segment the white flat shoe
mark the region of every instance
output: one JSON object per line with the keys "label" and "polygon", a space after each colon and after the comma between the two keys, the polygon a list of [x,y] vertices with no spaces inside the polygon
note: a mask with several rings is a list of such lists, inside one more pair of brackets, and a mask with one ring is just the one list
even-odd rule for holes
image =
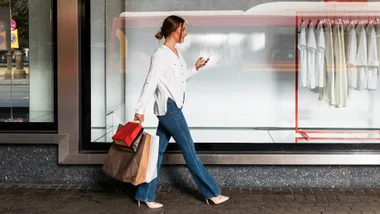
{"label": "white flat shoe", "polygon": [[210,200],[215,204],[220,204],[230,199],[229,198],[229,197],[221,195],[219,195],[219,196],[208,199],[206,199],[206,202],[208,206],[209,204],[209,200]]}
{"label": "white flat shoe", "polygon": [[[163,207],[163,205],[159,203],[155,202],[144,202],[149,208],[154,209],[155,209]],[[141,205],[140,201],[138,201],[138,207],[142,206]]]}

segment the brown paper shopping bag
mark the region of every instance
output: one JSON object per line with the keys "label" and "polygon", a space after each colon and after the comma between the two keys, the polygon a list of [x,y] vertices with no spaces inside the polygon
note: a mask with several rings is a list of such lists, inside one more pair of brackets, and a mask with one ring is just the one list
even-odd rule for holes
{"label": "brown paper shopping bag", "polygon": [[142,152],[142,157],[140,162],[140,166],[138,170],[138,172],[135,178],[135,181],[131,184],[137,185],[145,182],[147,173],[148,171],[149,161],[151,141],[151,135],[146,133],[143,133],[145,138],[144,139],[144,148]]}
{"label": "brown paper shopping bag", "polygon": [[144,182],[146,175],[149,160],[150,142],[150,134],[143,133],[138,147],[136,152],[131,152],[122,147],[121,147],[114,143],[112,145],[105,160],[103,167],[103,171],[108,175],[120,181],[130,183],[134,185],[138,185]]}

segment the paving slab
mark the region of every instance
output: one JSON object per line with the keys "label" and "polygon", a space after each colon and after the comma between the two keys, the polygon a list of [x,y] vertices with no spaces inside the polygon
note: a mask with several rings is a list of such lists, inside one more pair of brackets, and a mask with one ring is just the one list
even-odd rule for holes
{"label": "paving slab", "polygon": [[139,208],[133,197],[137,188],[131,185],[99,185],[93,186],[58,184],[0,184],[0,214],[12,213],[23,214],[59,213],[80,214],[84,213],[99,214],[109,214],[126,213],[130,214],[159,213],[187,214],[194,213],[206,214],[247,213],[288,213],[321,214],[333,213],[338,214],[363,213],[380,213],[380,189],[314,189],[286,188],[257,189],[233,187],[222,187],[223,193],[231,197],[228,202],[218,205],[207,205],[197,189],[187,187],[182,189],[167,187],[159,187],[157,193],[157,201],[164,204],[163,208],[153,210],[148,208],[144,204]]}

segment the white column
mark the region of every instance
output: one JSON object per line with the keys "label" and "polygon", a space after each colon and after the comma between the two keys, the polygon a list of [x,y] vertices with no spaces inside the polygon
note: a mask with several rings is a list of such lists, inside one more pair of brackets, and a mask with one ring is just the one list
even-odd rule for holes
{"label": "white column", "polygon": [[31,122],[53,122],[54,118],[53,115],[54,107],[53,98],[54,94],[53,77],[53,52],[52,41],[51,16],[51,8],[50,1],[42,0],[29,0],[29,64],[30,98],[30,110],[29,108]]}
{"label": "white column", "polygon": [[105,0],[92,0],[91,3],[91,127],[106,128],[106,102],[105,85],[106,81],[105,70],[105,57],[106,59],[105,52],[105,15],[106,13],[104,5],[105,5]]}
{"label": "white column", "polygon": [[[110,51],[109,44],[106,48],[107,63],[106,80],[106,111],[108,114],[112,114],[112,121],[110,125],[116,126],[120,123],[125,123],[125,77],[120,66],[118,67],[109,64]],[[124,1],[118,1],[116,2],[108,3],[106,6],[106,15],[107,19],[105,27],[106,29],[106,42],[108,45],[111,39],[113,18],[116,18],[125,10]],[[115,40],[115,52],[119,52],[120,43],[116,37]],[[115,57],[120,57],[120,54],[115,54]]]}

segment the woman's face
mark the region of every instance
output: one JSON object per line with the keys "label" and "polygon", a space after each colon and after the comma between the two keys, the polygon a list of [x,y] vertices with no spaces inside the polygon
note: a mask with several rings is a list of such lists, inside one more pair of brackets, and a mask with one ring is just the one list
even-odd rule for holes
{"label": "woman's face", "polygon": [[[178,42],[179,43],[183,43],[186,36],[187,36],[187,32],[186,23],[183,23],[182,29],[180,25],[174,33],[174,35],[176,39]],[[182,30],[182,35],[181,33]]]}

